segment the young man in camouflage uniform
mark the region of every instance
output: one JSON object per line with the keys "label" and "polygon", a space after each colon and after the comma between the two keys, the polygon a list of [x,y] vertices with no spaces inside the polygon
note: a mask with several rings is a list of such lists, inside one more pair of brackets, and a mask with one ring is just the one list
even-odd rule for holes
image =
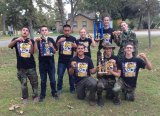
{"label": "young man in camouflage uniform", "polygon": [[117,55],[120,60],[123,58],[124,58],[124,46],[128,43],[133,43],[134,47],[134,49],[133,56],[137,56],[138,52],[138,41],[136,37],[136,34],[128,28],[128,24],[127,23],[123,21],[120,25],[121,31],[119,31],[113,32],[113,33],[115,37],[115,39],[114,39],[116,44],[120,47],[118,54],[119,55]]}
{"label": "young man in camouflage uniform", "polygon": [[86,91],[89,91],[89,99],[90,105],[94,105],[95,104],[95,100],[96,88],[97,83],[96,79],[95,79],[90,75],[96,73],[96,67],[95,69],[92,61],[90,57],[89,59],[89,57],[84,55],[85,47],[83,44],[78,44],[77,49],[77,56],[73,57],[71,60],[69,71],[70,74],[74,76],[75,80],[76,88],[77,98],[81,100],[85,99],[86,95]]}
{"label": "young man in camouflage uniform", "polygon": [[[124,94],[126,100],[130,101],[134,101],[135,99],[135,91],[137,83],[137,80],[140,67],[141,68],[151,70],[152,68],[152,66],[150,62],[144,53],[141,53],[137,56],[139,57],[134,57],[132,53],[134,52],[134,45],[131,43],[129,43],[124,46],[125,58],[122,59],[120,63],[118,63],[118,69],[121,73],[121,77],[119,83],[120,88]],[[118,92],[118,89],[117,90]]]}
{"label": "young man in camouflage uniform", "polygon": [[[118,59],[116,56],[112,55],[112,53],[115,48],[111,43],[107,43],[106,46],[103,47],[104,51],[104,56],[103,60],[104,58],[105,73],[102,73],[98,72],[97,74],[98,78],[97,89],[97,93],[98,99],[97,103],[99,106],[103,106],[104,104],[103,98],[102,97],[102,93],[105,88],[106,91],[106,97],[113,100],[113,103],[117,105],[120,104],[119,97],[119,92],[115,92],[112,90],[116,82],[116,77],[118,77],[121,75],[117,75],[115,72],[117,71],[117,67]],[[102,66],[99,65],[102,65],[98,63],[99,68],[102,69]]]}
{"label": "young man in camouflage uniform", "polygon": [[36,66],[33,54],[34,52],[34,47],[33,49],[34,43],[34,41],[33,40],[28,38],[29,33],[29,29],[27,27],[23,27],[21,31],[21,35],[23,36],[17,38],[13,38],[11,42],[8,46],[10,48],[15,48],[16,52],[17,62],[17,75],[19,80],[21,84],[22,94],[23,103],[26,103],[28,100],[28,92],[27,81],[27,77],[30,81],[30,83],[32,87],[33,92],[33,96],[32,96],[34,101],[37,102],[38,100],[38,77],[36,71]]}

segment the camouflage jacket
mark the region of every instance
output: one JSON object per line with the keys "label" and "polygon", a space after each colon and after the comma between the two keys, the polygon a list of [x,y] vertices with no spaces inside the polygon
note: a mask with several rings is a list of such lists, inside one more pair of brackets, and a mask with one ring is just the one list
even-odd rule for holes
{"label": "camouflage jacket", "polygon": [[133,54],[135,57],[138,53],[138,41],[136,37],[136,35],[133,31],[129,30],[128,32],[123,32],[114,40],[116,40],[115,43],[118,44],[116,45],[120,47],[118,54],[118,56],[121,60],[122,57],[124,57],[124,46],[128,43],[133,43],[134,47],[134,51]]}

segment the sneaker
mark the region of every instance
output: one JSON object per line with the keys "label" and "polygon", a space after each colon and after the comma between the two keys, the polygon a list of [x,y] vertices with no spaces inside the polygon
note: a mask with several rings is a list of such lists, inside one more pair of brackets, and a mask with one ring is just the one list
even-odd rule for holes
{"label": "sneaker", "polygon": [[69,92],[72,94],[75,94],[75,90],[73,90]]}
{"label": "sneaker", "polygon": [[95,106],[96,103],[93,101],[89,101],[89,105],[91,106]]}
{"label": "sneaker", "polygon": [[56,92],[53,96],[54,99],[57,100],[59,99],[59,97],[57,93]]}
{"label": "sneaker", "polygon": [[43,102],[45,97],[44,96],[40,96],[39,101],[39,102]]}
{"label": "sneaker", "polygon": [[58,95],[60,95],[62,94],[62,90],[58,90],[57,94],[58,92]]}
{"label": "sneaker", "polygon": [[23,104],[27,104],[28,102],[28,98],[24,99],[22,99]]}
{"label": "sneaker", "polygon": [[104,105],[104,100],[102,99],[98,99],[97,103],[99,107],[100,106],[103,107]]}
{"label": "sneaker", "polygon": [[39,97],[38,96],[33,98],[33,102],[38,102],[39,101]]}
{"label": "sneaker", "polygon": [[114,106],[115,105],[120,105],[121,103],[120,104],[120,99],[113,99]]}

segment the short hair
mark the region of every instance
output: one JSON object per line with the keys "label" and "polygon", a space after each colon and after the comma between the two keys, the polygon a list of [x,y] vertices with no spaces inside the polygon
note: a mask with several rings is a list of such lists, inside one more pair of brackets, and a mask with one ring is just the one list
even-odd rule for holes
{"label": "short hair", "polygon": [[63,27],[63,29],[66,27],[71,28],[71,26],[67,24],[66,23]]}
{"label": "short hair", "polygon": [[124,48],[126,48],[126,46],[131,45],[134,49],[134,44],[131,42],[129,42],[125,44]]}
{"label": "short hair", "polygon": [[85,31],[87,30],[83,27],[84,28],[81,28],[79,32],[82,30],[86,30]]}
{"label": "short hair", "polygon": [[42,28],[45,27],[48,29],[49,28],[45,25],[41,25],[43,26],[40,26],[40,32]]}
{"label": "short hair", "polygon": [[30,33],[30,30],[28,26],[23,26],[21,30],[24,28],[27,28],[29,31]]}
{"label": "short hair", "polygon": [[79,46],[83,46],[84,50],[85,49],[85,45],[81,43],[80,43],[76,46],[78,47]]}
{"label": "short hair", "polygon": [[106,17],[110,18],[108,19],[111,20],[111,17],[109,16],[104,16],[103,21]]}

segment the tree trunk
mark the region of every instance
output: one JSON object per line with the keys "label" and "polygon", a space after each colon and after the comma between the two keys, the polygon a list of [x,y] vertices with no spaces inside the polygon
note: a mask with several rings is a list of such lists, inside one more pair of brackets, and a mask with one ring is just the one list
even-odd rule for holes
{"label": "tree trunk", "polygon": [[31,39],[34,39],[34,32],[33,28],[32,19],[29,19],[28,24],[29,24],[30,36]]}
{"label": "tree trunk", "polygon": [[65,24],[65,20],[64,11],[64,6],[62,0],[57,0],[57,3],[60,15],[62,26]]}
{"label": "tree trunk", "polygon": [[141,14],[139,19],[138,30],[141,28],[142,18],[142,14]]}
{"label": "tree trunk", "polygon": [[3,35],[6,35],[6,22],[5,24],[6,20],[6,16],[5,12],[2,16],[2,20],[3,30]]}
{"label": "tree trunk", "polygon": [[73,31],[73,30],[74,26],[73,28],[74,20],[74,14],[73,1],[71,0],[71,10],[70,23],[72,31]]}

